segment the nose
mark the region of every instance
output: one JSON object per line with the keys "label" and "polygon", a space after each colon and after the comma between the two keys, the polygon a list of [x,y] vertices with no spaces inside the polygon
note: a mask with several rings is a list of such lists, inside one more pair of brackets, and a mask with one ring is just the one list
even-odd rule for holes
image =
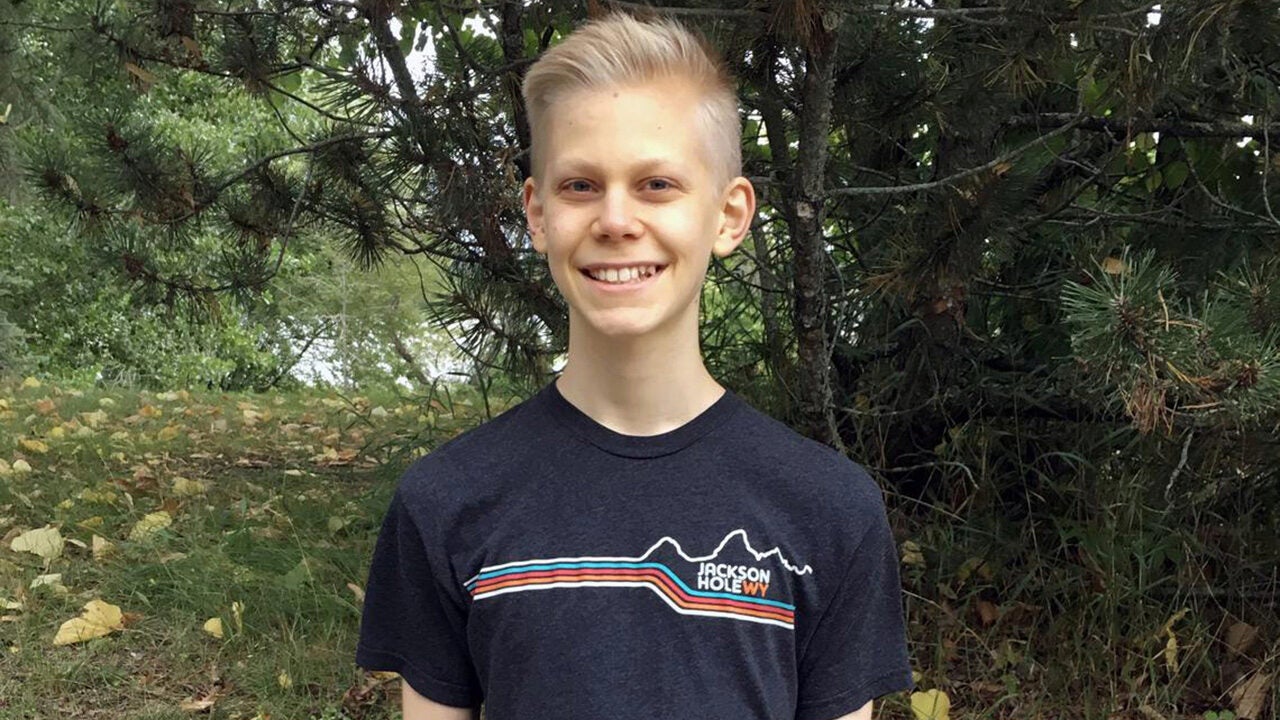
{"label": "nose", "polygon": [[640,233],[640,225],[638,215],[638,204],[625,189],[611,189],[605,192],[599,206],[599,212],[594,223],[595,236],[605,239],[621,239],[638,237]]}

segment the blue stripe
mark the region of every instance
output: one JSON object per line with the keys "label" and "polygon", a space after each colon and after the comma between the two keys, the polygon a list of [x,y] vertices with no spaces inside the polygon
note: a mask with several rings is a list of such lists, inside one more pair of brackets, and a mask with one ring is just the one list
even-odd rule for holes
{"label": "blue stripe", "polygon": [[681,587],[689,595],[703,597],[717,597],[778,607],[794,611],[796,606],[787,603],[749,596],[718,592],[698,591],[690,588],[666,566],[660,563],[630,563],[584,561],[580,562],[559,563],[521,566],[496,571],[483,572],[471,583],[467,585],[468,591],[472,591],[479,581],[510,574],[532,571],[585,568],[655,568],[660,570]]}

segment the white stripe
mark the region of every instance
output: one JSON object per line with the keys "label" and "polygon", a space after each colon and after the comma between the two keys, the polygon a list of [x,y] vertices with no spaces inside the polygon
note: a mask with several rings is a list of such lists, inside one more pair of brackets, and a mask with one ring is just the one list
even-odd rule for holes
{"label": "white stripe", "polygon": [[679,614],[726,618],[779,626],[793,630],[793,624],[777,620],[730,613],[689,609],[680,607],[668,596],[652,584],[647,582],[615,581],[557,581],[557,582],[518,586],[480,593],[474,596],[474,601],[504,594],[530,590],[539,590],[557,587],[642,587],[650,589],[655,593],[674,610]]}

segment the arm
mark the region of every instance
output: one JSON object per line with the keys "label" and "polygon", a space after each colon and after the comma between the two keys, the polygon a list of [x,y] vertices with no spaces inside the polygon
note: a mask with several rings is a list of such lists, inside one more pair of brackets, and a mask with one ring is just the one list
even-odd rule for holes
{"label": "arm", "polygon": [[[856,711],[836,719],[837,720],[872,720],[872,711],[873,701],[869,701]],[[410,719],[406,714],[406,720]]]}
{"label": "arm", "polygon": [[407,683],[402,681],[402,710],[404,720],[478,720],[480,716],[480,708],[465,708],[449,706],[432,701],[413,690]]}

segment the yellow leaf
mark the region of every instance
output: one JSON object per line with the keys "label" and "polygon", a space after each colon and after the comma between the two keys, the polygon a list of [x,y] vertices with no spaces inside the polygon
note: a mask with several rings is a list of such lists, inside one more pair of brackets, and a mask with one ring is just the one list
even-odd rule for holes
{"label": "yellow leaf", "polygon": [[9,463],[3,459],[0,459],[0,477],[7,476],[13,474],[13,470]]}
{"label": "yellow leaf", "polygon": [[206,486],[202,481],[188,479],[177,475],[173,480],[173,495],[180,497],[188,497],[200,495],[206,492]]}
{"label": "yellow leaf", "polygon": [[112,398],[108,397],[99,398],[98,403],[100,407],[110,407],[114,406],[115,402]]}
{"label": "yellow leaf", "polygon": [[211,697],[203,698],[192,698],[182,701],[179,706],[181,710],[194,713],[199,713],[209,709],[214,705],[215,700]]}
{"label": "yellow leaf", "polygon": [[223,625],[220,617],[212,617],[205,621],[202,627],[205,632],[214,637],[220,639],[224,638]]}
{"label": "yellow leaf", "polygon": [[1177,659],[1178,645],[1176,637],[1172,632],[1169,632],[1163,653],[1167,668],[1172,673],[1177,673],[1178,667],[1178,657]]}
{"label": "yellow leaf", "polygon": [[236,627],[237,633],[243,633],[243,615],[244,605],[239,601],[233,601],[231,605],[233,623]]}
{"label": "yellow leaf", "polygon": [[172,518],[168,512],[162,510],[147,514],[135,524],[129,535],[129,540],[136,541],[146,540],[159,531],[170,526],[173,522]]}
{"label": "yellow leaf", "polygon": [[157,439],[161,441],[170,441],[178,437],[183,433],[179,426],[169,425],[162,429],[157,434]]}
{"label": "yellow leaf", "polygon": [[32,376],[25,378],[21,385],[21,389],[40,388],[42,385],[40,381]]}
{"label": "yellow leaf", "polygon": [[35,589],[41,587],[46,587],[57,594],[67,594],[68,590],[62,583],[62,573],[53,573],[51,574],[40,575],[33,579],[29,586],[29,589]]}
{"label": "yellow leaf", "polygon": [[12,466],[12,470],[14,474],[24,474],[32,472],[32,466],[24,459],[17,459]]}
{"label": "yellow leaf", "polygon": [[289,674],[286,670],[281,670],[277,678],[277,682],[282,689],[289,689],[292,685],[292,680]]}
{"label": "yellow leaf", "polygon": [[925,564],[925,559],[918,544],[911,540],[903,541],[902,547],[901,560],[903,564],[923,567]]}
{"label": "yellow leaf", "polygon": [[41,441],[35,440],[21,439],[19,443],[21,447],[31,452],[43,454],[49,451],[48,445]]}
{"label": "yellow leaf", "polygon": [[61,556],[65,542],[59,531],[56,527],[50,525],[42,528],[30,530],[15,537],[12,541],[10,547],[16,552],[28,552],[39,556],[47,562]]}
{"label": "yellow leaf", "polygon": [[61,625],[53,641],[54,646],[72,644],[107,635],[123,628],[123,615],[119,607],[95,598],[86,604],[81,616],[68,620]]}
{"label": "yellow leaf", "polygon": [[949,720],[950,699],[943,691],[931,689],[923,692],[914,692],[911,696],[911,707],[916,720]]}
{"label": "yellow leaf", "polygon": [[48,436],[52,439],[61,439],[65,437],[65,429],[61,426],[51,428],[48,432]]}
{"label": "yellow leaf", "polygon": [[91,550],[94,560],[101,562],[114,554],[116,548],[114,544],[109,541],[104,537],[94,534],[92,538],[92,548]]}

